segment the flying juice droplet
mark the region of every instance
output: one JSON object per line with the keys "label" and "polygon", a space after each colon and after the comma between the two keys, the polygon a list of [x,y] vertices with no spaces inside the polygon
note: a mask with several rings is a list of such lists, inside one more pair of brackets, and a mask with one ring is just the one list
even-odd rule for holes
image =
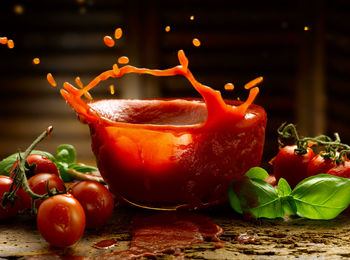
{"label": "flying juice droplet", "polygon": [[165,29],[166,32],[169,32],[171,30],[170,26],[166,26]]}
{"label": "flying juice droplet", "polygon": [[33,60],[33,64],[35,64],[36,65],[40,63],[40,59],[38,58],[34,58]]}
{"label": "flying juice droplet", "polygon": [[56,87],[57,85],[57,84],[51,73],[48,73],[47,76],[47,81],[52,85],[50,86]]}
{"label": "flying juice droplet", "polygon": [[107,36],[104,37],[104,43],[107,45],[105,46],[112,47],[115,45],[114,39],[113,41],[112,37],[108,36]]}
{"label": "flying juice droplet", "polygon": [[230,91],[234,90],[234,84],[230,83],[226,83],[224,86],[225,90]]}
{"label": "flying juice droplet", "polygon": [[195,47],[199,47],[201,44],[202,43],[198,40],[200,39],[194,38],[192,41],[192,42]]}
{"label": "flying juice droplet", "polygon": [[120,39],[122,37],[123,33],[123,32],[121,28],[117,28],[115,31],[115,35],[114,33],[115,39]]}
{"label": "flying juice droplet", "polygon": [[129,62],[129,58],[125,56],[120,57],[118,59],[118,63],[121,64],[128,64]]}

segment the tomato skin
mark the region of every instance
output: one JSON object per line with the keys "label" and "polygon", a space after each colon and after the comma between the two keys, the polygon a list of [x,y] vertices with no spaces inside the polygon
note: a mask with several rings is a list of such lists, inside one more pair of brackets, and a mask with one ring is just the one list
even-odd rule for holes
{"label": "tomato skin", "polygon": [[309,163],[307,169],[307,177],[308,177],[322,173],[327,173],[330,169],[334,167],[336,165],[333,163],[333,159],[329,158],[325,158],[319,154],[318,153]]}
{"label": "tomato skin", "polygon": [[[49,188],[50,190],[54,188],[55,188],[59,191],[65,191],[65,185],[63,181],[57,175],[48,173],[39,173],[29,178],[28,182],[29,186],[33,192],[39,195],[42,195],[47,193],[47,181],[49,184]],[[36,200],[35,204],[37,208],[43,202],[40,200]]]}
{"label": "tomato skin", "polygon": [[67,247],[74,244],[82,237],[85,227],[85,215],[84,210],[79,202],[70,194],[59,194],[61,195],[56,195],[45,200],[39,207],[37,215],[37,226],[41,234],[46,241],[53,246],[58,247]]}
{"label": "tomato skin", "polygon": [[346,178],[350,178],[350,161],[346,161],[340,164],[335,166],[328,171],[327,174],[331,174],[332,175],[341,177]]}
{"label": "tomato skin", "polygon": [[[59,173],[58,169],[54,162],[52,161],[48,158],[42,155],[38,154],[31,154],[27,157],[27,161],[29,165],[31,165],[35,164],[36,166],[33,173],[35,174],[42,173],[50,173],[60,176]],[[11,174],[17,165],[19,163],[18,162],[15,162],[10,171]]]}
{"label": "tomato skin", "polygon": [[[9,203],[4,209],[0,204],[0,220],[8,218],[14,216],[20,211],[23,209],[28,207],[28,204],[30,207],[30,196],[21,188],[15,193],[17,194],[19,198],[15,200],[13,208]],[[0,175],[0,203],[2,202],[3,196],[5,192],[8,192],[13,182],[13,179],[7,176]]]}
{"label": "tomato skin", "polygon": [[295,152],[295,150],[297,147],[295,144],[290,146],[286,146],[280,149],[273,162],[273,167],[276,178],[278,180],[282,177],[286,179],[290,186],[293,187],[297,185],[300,181],[307,177],[307,168],[309,163],[315,155],[311,148],[307,148],[307,153],[301,155]]}
{"label": "tomato skin", "polygon": [[86,216],[86,222],[87,228],[99,228],[109,219],[113,212],[114,206],[114,201],[113,197],[107,188],[101,184],[91,181],[81,181],[73,186],[71,192],[74,197],[80,202],[84,209]]}

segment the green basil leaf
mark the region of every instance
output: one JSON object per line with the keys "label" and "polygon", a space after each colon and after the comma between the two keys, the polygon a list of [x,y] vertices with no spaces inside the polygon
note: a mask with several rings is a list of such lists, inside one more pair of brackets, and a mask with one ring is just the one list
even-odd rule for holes
{"label": "green basil leaf", "polygon": [[58,171],[59,169],[60,175],[61,177],[64,182],[70,182],[72,180],[68,172],[69,168],[69,165],[67,163],[58,161],[56,165],[57,165]]}
{"label": "green basil leaf", "polygon": [[350,202],[350,180],[346,178],[343,178],[327,174],[319,174],[305,179],[298,184],[291,193],[295,202],[297,210],[297,214],[303,217],[311,219],[322,219],[324,220],[333,219],[349,206]]}
{"label": "green basil leaf", "polygon": [[[10,171],[13,165],[18,159],[19,154],[17,153],[15,153],[11,155],[0,161],[0,174],[3,175],[9,175],[10,173]],[[39,154],[44,156],[48,158],[54,162],[55,164],[56,162],[56,160],[53,155],[47,152],[42,151],[38,150],[34,150],[30,153],[33,154]],[[24,152],[20,152],[21,156],[25,155],[24,154]]]}
{"label": "green basil leaf", "polygon": [[287,181],[283,178],[280,178],[277,186],[277,191],[279,195],[279,196],[283,197],[288,196],[290,195],[292,191],[290,186]]}
{"label": "green basil leaf", "polygon": [[249,178],[252,179],[257,179],[262,180],[266,179],[269,175],[266,171],[266,170],[260,167],[252,167],[247,171],[245,175]]}
{"label": "green basil leaf", "polygon": [[74,147],[74,146],[67,144],[62,144],[57,147],[57,157],[56,155],[57,161],[63,162],[68,164],[72,164],[76,163],[76,151]]}
{"label": "green basil leaf", "polygon": [[258,179],[244,179],[240,180],[234,181],[231,185],[229,193],[229,200],[231,205],[233,209],[239,213],[247,213],[252,215],[256,218],[268,218],[272,219],[285,216],[285,211],[282,202],[275,188],[266,182],[262,180]]}
{"label": "green basil leaf", "polygon": [[292,215],[296,215],[297,214],[297,210],[295,202],[293,197],[291,196],[287,196],[285,197],[281,197],[282,205],[286,214]]}
{"label": "green basil leaf", "polygon": [[87,165],[80,163],[75,164],[69,165],[69,168],[72,169],[73,169],[79,172],[85,173],[90,172],[97,171],[99,170],[95,167]]}

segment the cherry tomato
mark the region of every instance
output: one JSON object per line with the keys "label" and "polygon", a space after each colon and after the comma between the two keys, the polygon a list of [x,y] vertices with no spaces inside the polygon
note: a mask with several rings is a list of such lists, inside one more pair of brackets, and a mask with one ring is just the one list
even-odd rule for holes
{"label": "cherry tomato", "polygon": [[[38,154],[31,154],[27,157],[27,161],[29,165],[36,165],[34,170],[33,172],[34,174],[43,173],[51,173],[56,175],[59,176],[59,172],[54,162],[52,161],[48,158],[42,155]],[[16,167],[18,162],[15,162],[10,171],[12,173],[15,168]]]}
{"label": "cherry tomato", "polygon": [[107,188],[101,184],[91,181],[81,181],[73,186],[71,192],[74,197],[80,202],[84,209],[86,216],[86,223],[88,228],[97,228],[102,226],[110,217],[113,212],[114,206],[114,200],[111,194]]}
{"label": "cherry tomato", "polygon": [[[49,183],[49,188],[50,190],[54,188],[55,188],[59,191],[65,191],[65,185],[64,183],[57,175],[48,173],[39,173],[39,174],[32,176],[28,181],[29,186],[33,192],[39,195],[43,195],[43,194],[47,193],[47,183]],[[35,205],[36,203],[36,207],[40,207],[38,206],[43,202],[40,200],[36,200]]]}
{"label": "cherry tomato", "polygon": [[285,178],[291,187],[295,186],[302,180],[307,177],[307,168],[309,163],[315,155],[311,148],[307,148],[307,152],[305,154],[301,155],[295,152],[295,150],[297,147],[296,145],[286,146],[280,149],[273,162],[273,167],[275,176],[278,181],[281,177]]}
{"label": "cherry tomato", "polygon": [[[30,207],[30,196],[21,188],[15,193],[19,196],[18,197],[15,201],[13,207],[11,204],[7,204],[4,209],[0,204],[0,219],[5,219],[13,216],[23,209],[28,207],[28,204]],[[0,203],[2,202],[3,196],[5,192],[8,192],[13,182],[13,179],[7,176],[0,175]]]}
{"label": "cherry tomato", "polygon": [[322,173],[327,173],[328,171],[336,165],[333,163],[333,159],[329,158],[325,158],[319,154],[318,153],[309,163],[307,169],[307,177],[308,177]]}
{"label": "cherry tomato", "polygon": [[346,178],[350,178],[350,161],[346,161],[340,164],[335,166],[328,171],[327,174],[331,174],[332,175]]}
{"label": "cherry tomato", "polygon": [[49,198],[42,202],[38,210],[37,217],[37,226],[41,234],[46,241],[53,246],[58,247],[66,247],[74,244],[82,237],[85,227],[85,215],[84,210],[79,202],[70,194],[60,194]]}

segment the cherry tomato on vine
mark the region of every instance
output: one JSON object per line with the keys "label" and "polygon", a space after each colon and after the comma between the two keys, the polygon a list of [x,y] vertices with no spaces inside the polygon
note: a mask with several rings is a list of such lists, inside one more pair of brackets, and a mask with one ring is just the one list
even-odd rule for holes
{"label": "cherry tomato on vine", "polygon": [[[15,215],[20,211],[28,207],[28,204],[30,207],[30,196],[21,188],[15,193],[18,197],[15,201],[13,207],[11,204],[7,204],[4,209],[0,204],[0,219],[5,219],[11,217]],[[5,192],[8,192],[13,182],[13,179],[7,176],[0,175],[0,203],[1,203]]]}
{"label": "cherry tomato on vine", "polygon": [[72,186],[71,194],[80,202],[84,209],[86,216],[86,224],[88,228],[97,228],[102,226],[110,217],[113,212],[114,206],[114,200],[111,194],[107,188],[101,184],[91,181],[82,181]]}
{"label": "cherry tomato on vine", "polygon": [[85,215],[84,210],[80,203],[70,194],[60,194],[49,198],[42,202],[37,213],[37,226],[41,234],[46,241],[53,246],[58,247],[66,247],[74,244],[82,237],[85,227]]}
{"label": "cherry tomato on vine", "polygon": [[307,177],[307,168],[309,163],[315,155],[311,148],[307,148],[307,152],[304,154],[299,154],[294,150],[298,147],[295,144],[290,146],[286,146],[280,149],[273,162],[273,168],[277,181],[282,177],[285,178],[290,185],[292,187],[296,186],[300,181]]}
{"label": "cherry tomato on vine", "polygon": [[[27,157],[27,161],[29,165],[34,165],[35,163],[35,167],[33,173],[33,174],[44,173],[50,173],[59,176],[59,172],[55,163],[48,158],[42,155],[38,154],[31,154]],[[15,168],[16,167],[18,162],[15,162],[10,171],[12,173]]]}
{"label": "cherry tomato on vine", "polygon": [[[39,174],[32,176],[28,181],[29,186],[33,192],[39,195],[42,195],[47,193],[47,182],[49,186],[49,190],[55,188],[59,191],[65,191],[65,185],[63,181],[57,175],[48,173],[39,173]],[[40,200],[36,200],[35,204],[37,208],[43,202]]]}
{"label": "cherry tomato on vine", "polygon": [[328,171],[327,174],[331,174],[332,175],[341,177],[346,178],[350,178],[350,161],[346,161],[340,164],[335,166]]}
{"label": "cherry tomato on vine", "polygon": [[321,154],[317,154],[309,163],[307,169],[307,177],[308,177],[322,173],[327,173],[328,171],[336,165],[333,163],[333,159],[329,158],[324,158]]}

